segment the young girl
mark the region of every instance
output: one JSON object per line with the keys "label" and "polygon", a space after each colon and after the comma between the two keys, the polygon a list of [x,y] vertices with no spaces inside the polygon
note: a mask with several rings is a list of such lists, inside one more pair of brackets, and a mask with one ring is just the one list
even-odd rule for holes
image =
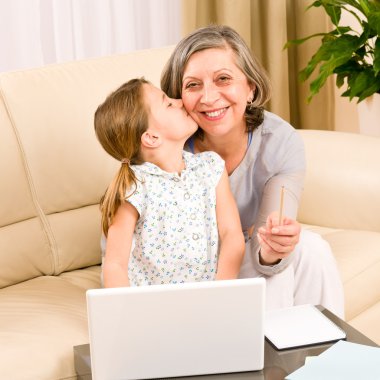
{"label": "young girl", "polygon": [[237,277],[244,252],[244,240],[237,208],[230,190],[224,162],[216,153],[206,152],[194,155],[183,150],[185,142],[197,129],[197,125],[184,109],[182,101],[168,98],[162,91],[143,79],[132,79],[110,94],[95,112],[95,129],[97,137],[104,149],[122,164],[116,176],[108,188],[101,202],[102,220],[102,229],[106,239],[106,251],[103,263],[103,279],[105,287],[133,286],[211,280],[232,279]]}

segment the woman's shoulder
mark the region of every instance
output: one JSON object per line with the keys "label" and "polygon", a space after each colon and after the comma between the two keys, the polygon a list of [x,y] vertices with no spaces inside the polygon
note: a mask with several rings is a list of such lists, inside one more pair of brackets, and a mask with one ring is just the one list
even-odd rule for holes
{"label": "woman's shoulder", "polygon": [[293,126],[279,116],[269,111],[265,111],[264,115],[264,119],[263,123],[259,126],[257,132],[261,134],[263,140],[268,142],[271,141],[275,145],[280,145],[282,146],[292,144],[290,145],[302,146],[303,144],[301,136]]}
{"label": "woman's shoulder", "polygon": [[273,113],[268,111],[264,111],[264,120],[260,127],[261,127],[261,133],[264,134],[274,133],[283,135],[295,133],[296,129],[289,123],[283,119],[279,116]]}

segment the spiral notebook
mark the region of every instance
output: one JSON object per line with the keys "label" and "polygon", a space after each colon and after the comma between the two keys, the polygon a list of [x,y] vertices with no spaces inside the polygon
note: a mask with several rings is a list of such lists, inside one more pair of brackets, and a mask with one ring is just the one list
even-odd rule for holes
{"label": "spiral notebook", "polygon": [[266,338],[276,349],[281,350],[337,341],[346,338],[346,333],[313,305],[300,305],[292,307],[267,311],[265,318],[265,334]]}

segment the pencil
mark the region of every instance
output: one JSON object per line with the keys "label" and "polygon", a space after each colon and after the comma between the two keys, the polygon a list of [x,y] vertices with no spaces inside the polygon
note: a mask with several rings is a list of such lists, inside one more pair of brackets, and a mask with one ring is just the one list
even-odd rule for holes
{"label": "pencil", "polygon": [[283,213],[284,197],[284,186],[282,186],[281,189],[280,197],[280,201],[279,218],[279,225],[283,225]]}

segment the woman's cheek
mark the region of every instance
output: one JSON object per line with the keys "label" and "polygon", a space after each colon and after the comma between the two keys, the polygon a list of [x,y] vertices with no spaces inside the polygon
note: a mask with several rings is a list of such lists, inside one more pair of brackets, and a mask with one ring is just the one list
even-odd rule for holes
{"label": "woman's cheek", "polygon": [[194,98],[195,97],[188,94],[183,94],[182,97],[183,105],[187,112],[190,114],[193,112],[195,107],[196,101]]}

